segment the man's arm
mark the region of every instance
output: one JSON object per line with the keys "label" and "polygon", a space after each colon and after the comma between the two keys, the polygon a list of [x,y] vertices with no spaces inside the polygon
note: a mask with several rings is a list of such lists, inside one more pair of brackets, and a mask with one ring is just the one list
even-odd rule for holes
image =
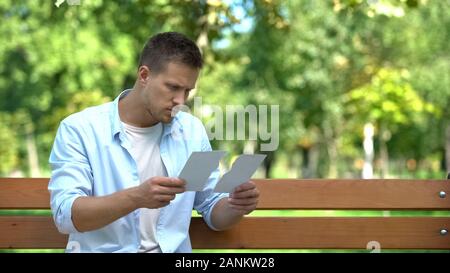
{"label": "man's arm", "polygon": [[216,229],[221,230],[229,229],[240,221],[244,215],[248,214],[253,211],[256,207],[258,202],[259,196],[259,192],[255,184],[251,181],[243,184],[236,188],[229,198],[223,198],[216,203],[213,209],[211,217],[212,224]]}
{"label": "man's arm", "polygon": [[86,196],[77,198],[72,205],[72,221],[76,229],[81,232],[95,230],[103,227],[126,215],[139,208],[157,208],[166,206],[174,199],[176,194],[184,192],[185,181],[176,178],[158,177],[153,177],[140,185],[105,196],[97,197],[90,197]]}
{"label": "man's arm", "polygon": [[[239,222],[242,217],[255,209],[258,201],[259,192],[253,182],[249,181],[236,188],[229,198],[223,198],[216,202],[211,210],[204,205],[205,197],[198,198],[199,201],[194,206],[195,209],[202,214],[205,221],[211,228],[219,230],[227,229]],[[207,132],[199,120],[198,122],[198,130],[195,132],[200,132],[202,145],[202,151],[212,151]],[[209,176],[208,185],[213,188],[218,179],[219,174],[219,170],[217,169]],[[197,196],[202,196],[201,194],[197,193]],[[211,211],[209,216],[207,211]]]}

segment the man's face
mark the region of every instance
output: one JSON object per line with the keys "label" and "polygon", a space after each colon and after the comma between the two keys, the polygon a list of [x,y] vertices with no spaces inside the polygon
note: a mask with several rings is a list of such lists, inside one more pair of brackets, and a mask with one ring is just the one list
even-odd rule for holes
{"label": "man's face", "polygon": [[148,114],[157,122],[168,123],[172,121],[172,108],[176,106],[184,104],[189,94],[189,91],[194,88],[200,70],[180,63],[170,62],[166,65],[166,68],[158,73],[152,73],[151,69],[147,74],[142,72],[148,68],[142,66],[139,72],[139,76],[143,85],[142,91],[140,97]]}

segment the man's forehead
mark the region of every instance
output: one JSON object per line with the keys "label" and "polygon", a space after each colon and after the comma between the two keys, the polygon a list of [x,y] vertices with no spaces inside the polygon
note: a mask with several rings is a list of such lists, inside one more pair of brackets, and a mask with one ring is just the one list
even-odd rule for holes
{"label": "man's forehead", "polygon": [[194,67],[189,65],[182,62],[174,61],[168,61],[164,66],[164,71],[173,70],[188,70],[192,71],[199,72],[199,68]]}
{"label": "man's forehead", "polygon": [[184,87],[189,88],[195,88],[195,83],[198,77],[199,69],[188,66],[183,64],[169,63],[164,72],[160,73],[164,76],[165,80]]}
{"label": "man's forehead", "polygon": [[186,89],[194,89],[195,87],[195,80],[193,84],[186,84],[182,82],[185,82],[181,80],[176,78],[167,78],[165,81],[165,82],[170,84],[175,85],[178,87],[180,87]]}

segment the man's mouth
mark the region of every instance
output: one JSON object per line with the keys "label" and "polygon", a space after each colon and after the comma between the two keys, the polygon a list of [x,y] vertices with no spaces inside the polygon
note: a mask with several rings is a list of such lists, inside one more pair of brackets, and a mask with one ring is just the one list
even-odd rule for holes
{"label": "man's mouth", "polygon": [[172,117],[174,117],[177,113],[178,112],[176,108],[167,108],[167,109],[171,114]]}

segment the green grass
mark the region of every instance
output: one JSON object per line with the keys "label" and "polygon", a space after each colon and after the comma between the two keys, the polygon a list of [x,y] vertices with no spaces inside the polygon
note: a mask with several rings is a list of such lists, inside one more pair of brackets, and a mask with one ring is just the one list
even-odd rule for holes
{"label": "green grass", "polygon": [[[389,216],[419,216],[450,217],[450,211],[388,211],[364,210],[257,210],[248,215],[254,217],[346,217],[350,216],[357,217],[366,217]],[[51,210],[0,210],[0,216],[51,216]],[[201,217],[196,211],[192,211],[192,217]]]}
{"label": "green grass", "polygon": [[0,253],[64,253],[64,249],[0,249]]}
{"label": "green grass", "polygon": [[4,209],[0,210],[0,216],[50,216],[52,215],[51,210],[43,210],[45,209],[37,210],[7,210]]}
{"label": "green grass", "polygon": [[[401,216],[406,217],[411,216],[423,216],[446,217],[450,217],[450,211],[388,211],[366,210],[258,210],[253,212],[248,216],[257,217],[351,217],[349,216],[358,217],[368,217],[391,216]],[[199,217],[200,215],[193,210],[192,217]]]}

